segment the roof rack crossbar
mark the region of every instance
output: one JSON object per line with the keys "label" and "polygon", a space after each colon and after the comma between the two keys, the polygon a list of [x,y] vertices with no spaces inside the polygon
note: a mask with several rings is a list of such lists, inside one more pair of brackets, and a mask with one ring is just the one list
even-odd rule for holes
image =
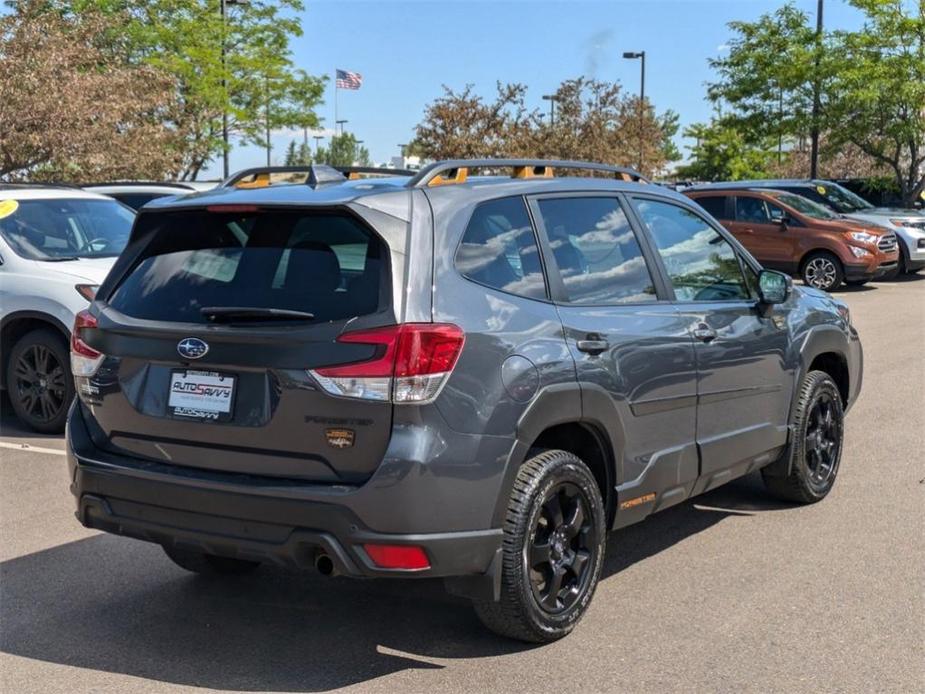
{"label": "roof rack crossbar", "polygon": [[539,169],[551,168],[595,171],[614,174],[615,178],[646,183],[650,182],[633,168],[614,166],[593,162],[547,159],[487,159],[465,159],[438,161],[423,168],[407,183],[408,187],[419,188],[425,187],[445,173],[461,169],[492,168],[506,168],[521,169],[528,167]]}

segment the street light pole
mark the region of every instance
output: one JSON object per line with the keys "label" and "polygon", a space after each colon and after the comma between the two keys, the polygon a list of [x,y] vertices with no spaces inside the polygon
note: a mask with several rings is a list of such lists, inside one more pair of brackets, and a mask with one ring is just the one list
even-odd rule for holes
{"label": "street light pole", "polygon": [[820,55],[822,48],[823,16],[823,10],[824,0],[817,0],[817,13],[815,66],[813,86],[813,100],[812,113],[811,136],[810,178],[815,179],[818,174],[819,127],[818,121],[820,106],[820,88],[819,81]]}
{"label": "street light pole", "polygon": [[555,104],[558,100],[557,95],[542,95],[542,99],[550,101],[550,126],[554,126],[555,108]]}
{"label": "street light pole", "polygon": [[314,139],[316,143],[315,152],[316,156],[317,156],[320,145],[320,140],[324,139],[324,135],[317,135],[313,136],[313,140]]}
{"label": "street light pole", "polygon": [[349,121],[346,119],[335,120],[335,133],[336,135],[336,130],[338,125],[340,125],[340,134],[343,135],[344,133],[344,125]]}
{"label": "street light pole", "polygon": [[220,60],[222,74],[221,81],[223,94],[222,119],[223,163],[223,178],[227,178],[229,174],[229,137],[228,114],[228,96],[226,66],[226,22],[227,6],[246,4],[248,0],[220,0],[221,31]]}
{"label": "street light pole", "polygon": [[646,51],[638,52],[623,52],[623,59],[641,59],[641,73],[639,111],[639,125],[640,129],[639,138],[639,153],[638,166],[641,173],[643,168],[644,148],[644,133],[643,133],[645,106],[645,69]]}

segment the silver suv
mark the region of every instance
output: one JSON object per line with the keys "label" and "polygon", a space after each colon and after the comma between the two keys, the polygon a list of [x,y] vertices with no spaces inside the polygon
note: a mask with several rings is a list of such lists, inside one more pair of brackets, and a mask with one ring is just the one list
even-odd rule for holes
{"label": "silver suv", "polygon": [[[773,493],[798,503],[818,502],[834,485],[842,453],[844,416],[862,386],[861,346],[845,306],[819,290],[792,287],[788,277],[762,268],[723,228],[688,199],[622,169],[592,163],[524,160],[436,162],[416,175],[349,181],[332,169],[313,167],[306,183],[213,192],[147,204],[138,217],[128,247],[75,327],[71,356],[80,400],[70,414],[67,443],[71,485],[80,522],[89,527],[161,544],[174,562],[194,572],[236,573],[275,563],[358,577],[443,577],[449,590],[470,597],[485,625],[506,636],[539,643],[565,636],[585,613],[601,574],[607,533],[757,469]],[[577,169],[598,177],[553,177]]]}

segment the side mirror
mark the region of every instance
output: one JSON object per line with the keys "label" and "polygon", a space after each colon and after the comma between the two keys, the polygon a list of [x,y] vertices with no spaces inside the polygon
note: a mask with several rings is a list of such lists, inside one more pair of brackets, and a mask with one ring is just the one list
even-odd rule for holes
{"label": "side mirror", "polygon": [[782,273],[771,270],[762,270],[759,275],[758,279],[759,289],[759,296],[761,303],[769,305],[785,303],[792,290],[792,279],[788,276]]}

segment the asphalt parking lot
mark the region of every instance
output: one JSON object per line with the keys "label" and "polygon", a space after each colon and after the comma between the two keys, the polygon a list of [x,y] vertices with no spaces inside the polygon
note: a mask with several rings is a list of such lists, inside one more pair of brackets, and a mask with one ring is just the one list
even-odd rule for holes
{"label": "asphalt parking lot", "polygon": [[610,537],[603,578],[589,613],[572,636],[549,646],[529,647],[501,640],[482,629],[466,602],[446,595],[438,582],[349,581],[265,568],[246,578],[214,580],[195,577],[174,566],[156,546],[84,530],[73,517],[61,437],[41,437],[24,431],[4,404],[0,450],[0,683],[3,692],[173,692],[193,688],[242,691],[571,692],[755,691],[904,692],[925,691],[925,367],[925,274],[838,293],[848,302],[865,347],[865,381],[860,399],[848,417],[846,447],[837,486],[825,501],[809,508],[782,505],[765,496],[759,479],[749,477],[674,508]]}

